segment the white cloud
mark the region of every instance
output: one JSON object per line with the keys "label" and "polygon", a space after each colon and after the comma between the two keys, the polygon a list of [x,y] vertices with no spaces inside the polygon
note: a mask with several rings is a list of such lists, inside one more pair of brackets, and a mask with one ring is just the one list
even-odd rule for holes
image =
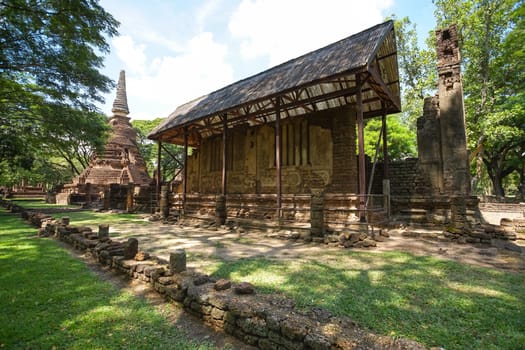
{"label": "white cloud", "polygon": [[146,62],[146,56],[144,52],[146,46],[142,44],[136,44],[130,36],[124,35],[113,39],[113,46],[115,47],[117,56],[125,63],[126,69],[132,72],[138,72],[142,73],[144,70],[144,66]]}
{"label": "white cloud", "polygon": [[[215,42],[213,34],[209,32],[204,32],[193,37],[179,50],[183,51],[178,55],[167,55],[134,61],[121,56],[127,67],[133,68],[126,76],[127,93],[131,116],[135,119],[151,119],[157,117],[165,117],[181,104],[194,99],[232,82],[233,78],[233,68],[225,61],[228,50],[226,46]],[[143,45],[132,44],[134,45],[121,45],[122,52],[133,52],[133,48],[144,48]],[[143,63],[141,67],[136,67],[139,61]],[[134,109],[134,105],[140,108]],[[140,52],[144,50],[134,50]]]}
{"label": "white cloud", "polygon": [[392,0],[368,0],[364,1],[336,0],[313,1],[295,0],[243,0],[231,18],[229,24],[229,29],[232,35],[241,39],[241,55],[246,58],[255,58],[263,56],[268,56],[272,66],[326,45],[381,22],[385,17],[383,12],[392,5]]}

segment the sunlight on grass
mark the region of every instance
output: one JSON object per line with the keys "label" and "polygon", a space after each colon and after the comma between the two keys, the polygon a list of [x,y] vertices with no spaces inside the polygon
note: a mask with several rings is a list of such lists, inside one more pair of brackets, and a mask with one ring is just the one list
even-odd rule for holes
{"label": "sunlight on grass", "polygon": [[0,287],[0,348],[11,349],[142,349],[151,348],[153,343],[156,348],[197,349],[211,349],[210,345],[197,343],[188,339],[157,310],[130,294],[121,292],[108,283],[102,281],[85,267],[83,263],[73,258],[54,241],[35,237],[36,230],[30,227],[17,216],[9,214],[0,208]]}
{"label": "sunlight on grass", "polygon": [[386,335],[407,337],[421,342],[428,346],[442,346],[447,349],[519,349],[525,342],[525,285],[523,276],[459,264],[454,262],[396,252],[379,253],[355,252],[341,250],[322,262],[307,260],[282,261],[262,258],[252,258],[229,261],[215,260],[203,268],[212,276],[230,279],[237,282],[246,281],[255,284],[260,292],[284,294],[294,299],[300,308],[316,306],[322,307],[338,315],[346,315],[375,332]]}

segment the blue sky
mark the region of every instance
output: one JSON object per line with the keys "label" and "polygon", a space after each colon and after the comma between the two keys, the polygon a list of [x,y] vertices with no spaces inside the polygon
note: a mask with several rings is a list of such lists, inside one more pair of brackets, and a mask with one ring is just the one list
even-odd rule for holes
{"label": "blue sky", "polygon": [[[434,27],[433,11],[434,7],[431,0],[327,0],[320,1],[304,0],[201,0],[197,1],[179,0],[101,0],[100,4],[122,24],[119,29],[120,37],[110,38],[111,52],[106,58],[103,74],[116,80],[121,69],[126,70],[127,95],[131,119],[150,119],[168,116],[179,105],[234,82],[358,32],[383,21],[384,17],[394,14],[399,18],[407,16],[416,24],[421,43]],[[111,108],[115,95],[114,91],[105,96],[106,103],[99,106],[106,115],[111,115]]]}

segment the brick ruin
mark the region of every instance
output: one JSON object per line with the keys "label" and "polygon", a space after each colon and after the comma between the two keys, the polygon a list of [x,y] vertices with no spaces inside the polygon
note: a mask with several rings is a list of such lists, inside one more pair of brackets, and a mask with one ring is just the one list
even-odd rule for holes
{"label": "brick ruin", "polygon": [[119,78],[116,95],[112,109],[113,114],[109,119],[110,135],[102,153],[94,156],[86,169],[69,184],[65,185],[62,191],[56,195],[56,202],[60,204],[78,203],[89,204],[98,203],[106,209],[126,209],[130,210],[138,204],[144,209],[150,205],[151,187],[152,181],[146,169],[146,164],[140,153],[136,140],[137,135],[130,122],[126,91],[125,72],[121,70]]}

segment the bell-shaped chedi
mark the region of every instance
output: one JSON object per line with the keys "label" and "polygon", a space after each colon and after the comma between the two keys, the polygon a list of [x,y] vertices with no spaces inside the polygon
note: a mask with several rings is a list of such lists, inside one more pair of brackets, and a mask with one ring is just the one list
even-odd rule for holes
{"label": "bell-shaped chedi", "polygon": [[132,183],[137,186],[150,185],[151,179],[147,172],[145,162],[140,153],[136,141],[136,132],[130,124],[129,111],[127,102],[125,76],[125,70],[120,72],[115,101],[112,109],[113,115],[109,120],[109,124],[111,128],[110,135],[104,150],[102,153],[97,155],[91,160],[90,164],[76,180],[78,184],[106,185],[113,184],[117,184],[124,185]]}

